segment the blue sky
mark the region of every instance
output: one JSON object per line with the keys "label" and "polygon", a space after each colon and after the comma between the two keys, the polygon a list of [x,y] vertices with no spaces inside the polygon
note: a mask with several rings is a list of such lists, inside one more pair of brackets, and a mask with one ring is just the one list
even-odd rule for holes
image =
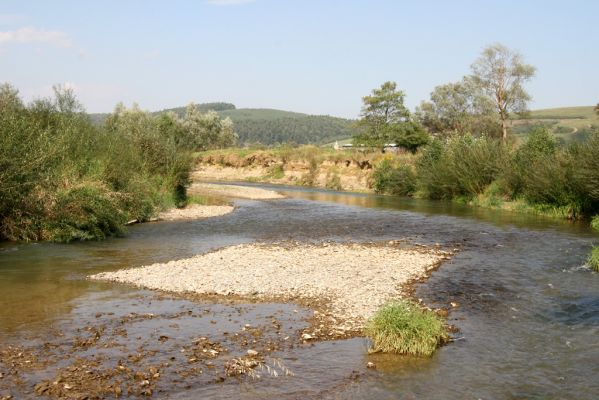
{"label": "blue sky", "polygon": [[436,85],[458,80],[469,71],[470,65],[486,45],[499,42],[522,53],[526,61],[538,67],[537,77],[527,86],[533,97],[532,108],[596,104],[599,100],[599,1],[416,1],[288,0],[88,1],[2,0],[0,7],[0,81],[7,81],[17,87],[26,99],[49,95],[53,83],[71,84],[89,112],[110,112],[118,101],[139,103],[143,108],[153,110],[183,105],[189,102],[228,101],[240,107],[265,107],[354,118],[359,114],[362,96],[386,80],[394,80],[407,94],[406,102],[412,108],[427,97]]}

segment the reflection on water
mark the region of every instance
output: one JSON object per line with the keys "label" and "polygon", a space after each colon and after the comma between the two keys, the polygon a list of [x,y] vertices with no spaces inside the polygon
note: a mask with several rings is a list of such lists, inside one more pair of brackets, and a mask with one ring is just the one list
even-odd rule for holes
{"label": "reflection on water", "polygon": [[[582,266],[596,236],[582,225],[492,210],[474,209],[455,204],[359,194],[341,194],[327,191],[285,188],[288,199],[276,201],[238,201],[236,211],[228,216],[198,221],[146,224],[132,227],[127,238],[69,245],[43,244],[4,244],[0,246],[0,335],[11,336],[44,330],[44,326],[71,318],[75,309],[100,307],[102,303],[90,304],[90,293],[101,293],[114,286],[89,282],[81,278],[90,273],[186,257],[221,246],[257,240],[333,240],[374,241],[405,238],[418,243],[438,243],[461,251],[417,289],[417,296],[433,304],[459,303],[449,319],[460,328],[459,340],[443,348],[431,359],[415,359],[378,355],[370,358],[380,366],[356,381],[346,381],[347,369],[326,368],[342,361],[358,367],[364,364],[364,343],[359,339],[321,348],[328,355],[319,361],[317,353],[310,353],[315,365],[296,365],[305,377],[311,377],[311,389],[302,391],[300,375],[284,385],[262,387],[258,396],[342,398],[418,398],[437,399],[460,398],[569,398],[592,399],[599,397],[599,276]],[[197,395],[218,397],[218,387],[193,389]],[[228,394],[242,396],[234,390]],[[135,290],[121,287],[124,292]]]}

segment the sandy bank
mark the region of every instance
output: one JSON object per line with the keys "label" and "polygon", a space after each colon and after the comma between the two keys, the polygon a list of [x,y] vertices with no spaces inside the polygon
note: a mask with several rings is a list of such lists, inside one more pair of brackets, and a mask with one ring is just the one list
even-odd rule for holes
{"label": "sandy bank", "polygon": [[274,191],[258,188],[233,185],[210,184],[206,183],[195,183],[188,189],[189,193],[194,193],[208,195],[229,197],[247,199],[258,200],[279,199],[284,198],[284,196]]}
{"label": "sandy bank", "polygon": [[[372,169],[361,169],[353,164],[348,167],[325,162],[321,164],[312,178],[307,178],[311,174],[309,165],[304,163],[290,163],[282,167],[282,176],[278,177],[274,176],[268,167],[259,166],[236,167],[206,164],[202,163],[198,164],[197,168],[193,173],[193,179],[203,181],[246,181],[288,185],[295,185],[328,188],[335,188],[341,190],[363,192],[373,192],[369,184]],[[338,177],[338,183],[332,187],[333,177]]]}
{"label": "sandy bank", "polygon": [[221,216],[229,213],[234,210],[234,206],[222,205],[204,205],[192,204],[182,209],[173,209],[159,213],[157,219],[159,220],[172,221],[177,220],[196,219]]}
{"label": "sandy bank", "polygon": [[278,245],[256,244],[231,246],[209,253],[182,260],[153,264],[148,266],[92,275],[91,279],[115,281],[148,288],[172,292],[205,295],[238,296],[257,299],[307,302],[316,309],[318,332],[310,331],[314,335],[340,335],[359,332],[368,318],[385,302],[402,295],[402,287],[412,280],[422,278],[442,260],[448,257],[448,253],[430,250],[401,249],[395,241],[384,245],[326,244],[320,246],[306,245]]}

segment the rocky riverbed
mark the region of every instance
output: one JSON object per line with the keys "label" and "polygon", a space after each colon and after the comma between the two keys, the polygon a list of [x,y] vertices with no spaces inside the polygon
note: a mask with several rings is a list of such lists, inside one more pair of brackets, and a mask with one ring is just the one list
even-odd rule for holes
{"label": "rocky riverbed", "polygon": [[129,269],[92,275],[90,279],[112,281],[169,292],[203,296],[227,296],[253,300],[295,302],[305,305],[315,310],[315,317],[310,332],[306,332],[304,339],[352,336],[360,333],[366,321],[384,302],[403,296],[407,284],[424,277],[443,260],[450,256],[447,252],[426,248],[404,248],[400,242],[393,241],[382,244],[350,244],[328,243],[313,245],[293,243],[271,244],[249,244],[226,247],[215,251],[190,258]]}

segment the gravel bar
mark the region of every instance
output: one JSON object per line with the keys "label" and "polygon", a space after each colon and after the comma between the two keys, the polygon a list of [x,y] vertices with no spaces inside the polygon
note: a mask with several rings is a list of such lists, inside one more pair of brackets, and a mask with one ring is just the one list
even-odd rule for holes
{"label": "gravel bar", "polygon": [[300,299],[319,300],[331,317],[329,323],[338,331],[359,331],[380,306],[388,301],[402,296],[402,287],[414,280],[423,278],[443,260],[449,258],[449,253],[430,249],[407,249],[399,247],[396,243],[380,245],[327,243],[322,245],[298,245],[249,244],[232,246],[190,258],[94,275],[89,278],[130,284],[146,288],[178,293],[248,297],[267,300],[275,298],[293,301]]}
{"label": "gravel bar", "polygon": [[214,184],[204,183],[194,183],[189,189],[189,193],[194,193],[237,198],[255,200],[259,200],[280,199],[286,197],[274,191],[252,187],[233,185]]}
{"label": "gravel bar", "polygon": [[221,206],[213,205],[205,205],[191,204],[184,208],[180,209],[175,208],[161,213],[158,216],[157,220],[171,221],[178,220],[197,219],[221,216],[230,213],[234,210],[234,207],[225,205]]}

